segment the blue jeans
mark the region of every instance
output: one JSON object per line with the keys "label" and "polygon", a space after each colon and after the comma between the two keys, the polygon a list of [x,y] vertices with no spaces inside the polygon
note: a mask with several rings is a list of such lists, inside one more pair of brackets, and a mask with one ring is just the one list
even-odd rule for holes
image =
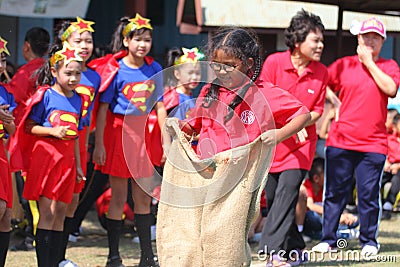
{"label": "blue jeans", "polygon": [[[306,213],[304,224],[303,233],[313,239],[319,240],[322,236],[322,217],[317,213],[313,211],[308,210]],[[339,232],[341,230],[351,229],[356,227],[360,224],[358,220],[356,222],[351,225],[344,225],[338,224],[337,236]]]}

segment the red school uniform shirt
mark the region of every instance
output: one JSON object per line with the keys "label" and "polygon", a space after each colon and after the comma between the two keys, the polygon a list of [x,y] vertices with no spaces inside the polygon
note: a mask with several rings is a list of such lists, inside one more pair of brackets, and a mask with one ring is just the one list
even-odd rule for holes
{"label": "red school uniform shirt", "polygon": [[282,127],[293,118],[301,114],[307,113],[308,109],[299,101],[286,91],[278,88],[269,83],[257,81],[256,86],[251,87],[246,94],[242,103],[237,106],[233,118],[224,124],[224,118],[228,113],[227,105],[232,101],[236,94],[236,90],[229,90],[220,86],[218,101],[214,101],[209,108],[203,107],[204,98],[210,86],[209,84],[203,87],[197,100],[196,105],[187,121],[191,126],[200,136],[197,147],[197,152],[201,158],[208,158],[220,152],[246,144],[256,139],[261,133],[271,129]]}
{"label": "red school uniform shirt", "polygon": [[[388,96],[381,91],[375,82],[367,69],[359,60],[358,55],[340,58],[328,67],[329,79],[328,86],[334,91],[339,91],[339,98],[342,102],[339,112],[339,120],[332,122],[326,145],[334,147],[362,152],[372,152],[376,153],[387,154],[387,140],[385,123],[387,115]],[[380,58],[375,63],[382,71],[392,77],[397,87],[399,86],[400,76],[399,67],[394,60],[388,60]]]}
{"label": "red school uniform shirt", "polygon": [[319,194],[315,194],[312,187],[312,184],[309,178],[307,178],[304,182],[303,184],[305,187],[307,191],[307,197],[311,197],[313,199],[314,203],[322,203],[323,199],[323,188],[320,189],[318,193]]}
{"label": "red school uniform shirt", "polygon": [[388,146],[388,156],[387,158],[390,163],[400,163],[400,142],[399,137],[396,136],[396,134],[390,133],[387,134]]}
{"label": "red school uniform shirt", "polygon": [[[288,51],[275,53],[269,56],[264,63],[261,76],[265,80],[289,92],[305,105],[310,110],[322,114],[324,108],[326,88],[328,80],[328,75],[327,68],[319,62],[311,61],[301,75],[299,75],[290,58],[291,56],[290,50],[286,50]],[[303,169],[310,170],[314,156],[317,139],[316,128],[315,124],[306,127],[308,135],[307,140],[303,143],[296,142],[296,135],[277,145],[275,157],[270,172],[281,172],[290,169]]]}

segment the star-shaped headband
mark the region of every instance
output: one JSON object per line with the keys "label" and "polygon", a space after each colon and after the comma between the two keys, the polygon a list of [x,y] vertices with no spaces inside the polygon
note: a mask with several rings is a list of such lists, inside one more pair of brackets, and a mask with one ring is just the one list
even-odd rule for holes
{"label": "star-shaped headband", "polygon": [[63,48],[55,53],[50,59],[50,63],[51,67],[54,67],[56,63],[62,60],[64,60],[64,64],[66,65],[70,63],[71,61],[75,61],[79,62],[83,61],[81,57],[79,56],[78,51],[78,50],[70,46],[68,42],[64,42],[63,44]]}
{"label": "star-shaped headband", "polygon": [[94,32],[94,30],[91,25],[95,24],[93,23],[95,22],[83,20],[82,18],[76,16],[77,20],[76,22],[71,22],[71,24],[64,32],[61,37],[61,41],[63,42],[66,41],[72,32],[77,31],[80,33],[81,33],[85,31]]}
{"label": "star-shaped headband", "polygon": [[203,53],[199,51],[197,47],[196,47],[190,49],[182,47],[183,55],[178,58],[174,63],[174,65],[178,65],[184,63],[195,63],[205,57]]}
{"label": "star-shaped headband", "polygon": [[145,28],[151,30],[153,29],[150,23],[150,19],[145,18],[140,15],[137,12],[135,18],[129,19],[129,22],[125,27],[122,33],[123,37],[125,37],[130,33],[135,30],[142,29],[140,28]]}
{"label": "star-shaped headband", "polygon": [[4,52],[5,53],[8,55],[10,55],[10,54],[6,46],[8,42],[0,36],[0,54]]}

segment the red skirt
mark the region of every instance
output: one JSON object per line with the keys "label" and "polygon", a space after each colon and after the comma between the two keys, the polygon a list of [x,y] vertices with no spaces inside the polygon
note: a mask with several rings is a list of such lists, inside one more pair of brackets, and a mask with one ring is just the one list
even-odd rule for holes
{"label": "red skirt", "polygon": [[12,185],[11,172],[8,160],[3,143],[3,139],[0,139],[1,144],[0,145],[0,199],[5,201],[6,203],[6,207],[8,208],[12,208],[13,196],[13,190]]}
{"label": "red skirt", "polygon": [[151,177],[154,172],[154,168],[146,151],[145,140],[146,121],[147,115],[137,116],[125,116],[108,112],[106,126],[104,132],[104,144],[106,152],[106,160],[105,165],[97,167],[103,173],[122,178],[140,178]]}
{"label": "red skirt", "polygon": [[[84,127],[83,129],[79,131],[79,143],[80,155],[80,159],[82,170],[85,176],[86,176],[87,170],[88,155],[86,137],[87,133],[88,127]],[[74,193],[78,193],[82,192],[83,189],[86,181],[82,180],[80,182],[76,181],[74,189]]]}
{"label": "red skirt", "polygon": [[63,140],[55,138],[43,137],[38,137],[38,138],[34,145],[25,183],[23,194],[24,197],[29,200],[39,200],[39,197],[43,196],[53,200],[60,201],[67,203],[71,202],[75,184],[76,182],[76,168],[74,150],[75,140]]}

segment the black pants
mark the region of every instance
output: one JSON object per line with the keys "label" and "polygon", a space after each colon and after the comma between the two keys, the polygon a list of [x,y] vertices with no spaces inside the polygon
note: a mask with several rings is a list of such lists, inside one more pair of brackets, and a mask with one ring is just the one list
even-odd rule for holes
{"label": "black pants", "polygon": [[25,183],[24,178],[21,174],[20,170],[19,172],[15,172],[16,187],[19,201],[23,209],[26,220],[27,218],[28,224],[24,230],[24,234],[33,241],[34,236],[33,231],[33,217],[30,205],[28,200],[23,197],[24,183]]}
{"label": "black pants", "polygon": [[391,182],[391,186],[387,196],[386,199],[383,200],[383,203],[387,201],[393,205],[395,203],[396,199],[397,196],[400,190],[400,173],[392,174],[388,172],[384,172],[382,179],[381,186],[382,189],[386,183]]}
{"label": "black pants", "polygon": [[306,246],[301,235],[298,231],[295,221],[295,211],[299,193],[300,186],[307,172],[306,170],[295,169],[297,170],[289,170],[279,173],[269,173],[265,189],[266,190],[267,206],[268,212],[259,245],[259,249],[267,253],[277,253],[281,250],[288,252],[294,249],[302,249]]}
{"label": "black pants", "polygon": [[107,184],[109,181],[109,176],[98,171],[94,171],[93,175],[91,176],[90,180],[86,181],[86,185],[81,194],[79,204],[74,214],[71,228],[73,232],[78,232],[81,224],[84,219],[91,208],[98,198],[107,188]]}

